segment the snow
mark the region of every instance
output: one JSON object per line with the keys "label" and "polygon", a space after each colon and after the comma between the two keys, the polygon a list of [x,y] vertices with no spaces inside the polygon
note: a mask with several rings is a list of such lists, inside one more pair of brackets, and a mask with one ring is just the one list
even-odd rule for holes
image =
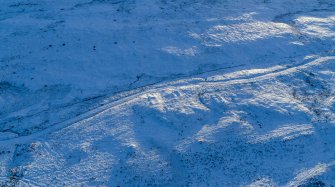
{"label": "snow", "polygon": [[14,0],[0,2],[0,128],[0,185],[5,186],[330,186],[335,185],[335,69],[335,54],[335,4],[330,0],[247,0],[243,1],[193,0],[166,1],[162,0],[42,0]]}

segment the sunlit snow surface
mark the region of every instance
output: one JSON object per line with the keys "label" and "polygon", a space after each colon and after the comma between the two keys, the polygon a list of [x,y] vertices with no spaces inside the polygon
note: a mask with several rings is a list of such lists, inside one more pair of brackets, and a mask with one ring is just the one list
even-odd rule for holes
{"label": "sunlit snow surface", "polygon": [[330,0],[172,0],[7,0],[0,3],[0,186],[266,186],[335,186],[335,3]]}

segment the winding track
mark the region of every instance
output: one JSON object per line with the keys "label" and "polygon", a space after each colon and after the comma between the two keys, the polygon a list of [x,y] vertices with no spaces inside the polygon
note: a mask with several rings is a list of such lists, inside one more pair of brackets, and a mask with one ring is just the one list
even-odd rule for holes
{"label": "winding track", "polygon": [[[24,143],[28,143],[33,141],[38,140],[44,135],[54,132],[67,127],[73,124],[84,120],[88,120],[105,111],[113,107],[118,106],[137,98],[142,95],[152,92],[156,92],[165,88],[170,87],[178,87],[183,86],[186,88],[190,88],[198,85],[204,87],[201,89],[205,89],[213,86],[218,87],[228,86],[238,84],[243,84],[265,80],[280,76],[285,75],[291,74],[296,72],[310,67],[319,65],[323,63],[327,63],[331,62],[335,60],[335,56],[327,56],[325,57],[321,57],[311,61],[293,66],[277,69],[268,68],[262,73],[253,74],[251,73],[247,73],[226,79],[210,81],[202,78],[198,75],[184,79],[173,81],[161,83],[154,84],[123,92],[110,97],[103,105],[73,118],[59,123],[55,124],[51,127],[26,136],[22,136],[10,139],[0,141],[1,145],[7,145]],[[219,72],[215,72],[216,75]],[[214,72],[210,72],[209,74]]]}

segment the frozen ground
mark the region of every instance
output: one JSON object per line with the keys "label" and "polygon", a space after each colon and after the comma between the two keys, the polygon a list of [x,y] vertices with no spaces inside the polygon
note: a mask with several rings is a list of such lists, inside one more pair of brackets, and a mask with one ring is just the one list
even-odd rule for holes
{"label": "frozen ground", "polygon": [[8,0],[0,3],[0,186],[299,186],[303,187],[324,186],[335,186],[335,3],[331,0],[103,0]]}

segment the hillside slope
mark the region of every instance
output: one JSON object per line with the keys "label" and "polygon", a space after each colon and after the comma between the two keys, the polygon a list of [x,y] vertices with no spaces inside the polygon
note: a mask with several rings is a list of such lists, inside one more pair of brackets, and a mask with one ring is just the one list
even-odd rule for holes
{"label": "hillside slope", "polygon": [[335,3],[330,0],[248,0],[244,1],[194,0],[71,0],[14,0],[0,2],[0,129],[0,185],[5,186],[335,186],[335,61]]}

